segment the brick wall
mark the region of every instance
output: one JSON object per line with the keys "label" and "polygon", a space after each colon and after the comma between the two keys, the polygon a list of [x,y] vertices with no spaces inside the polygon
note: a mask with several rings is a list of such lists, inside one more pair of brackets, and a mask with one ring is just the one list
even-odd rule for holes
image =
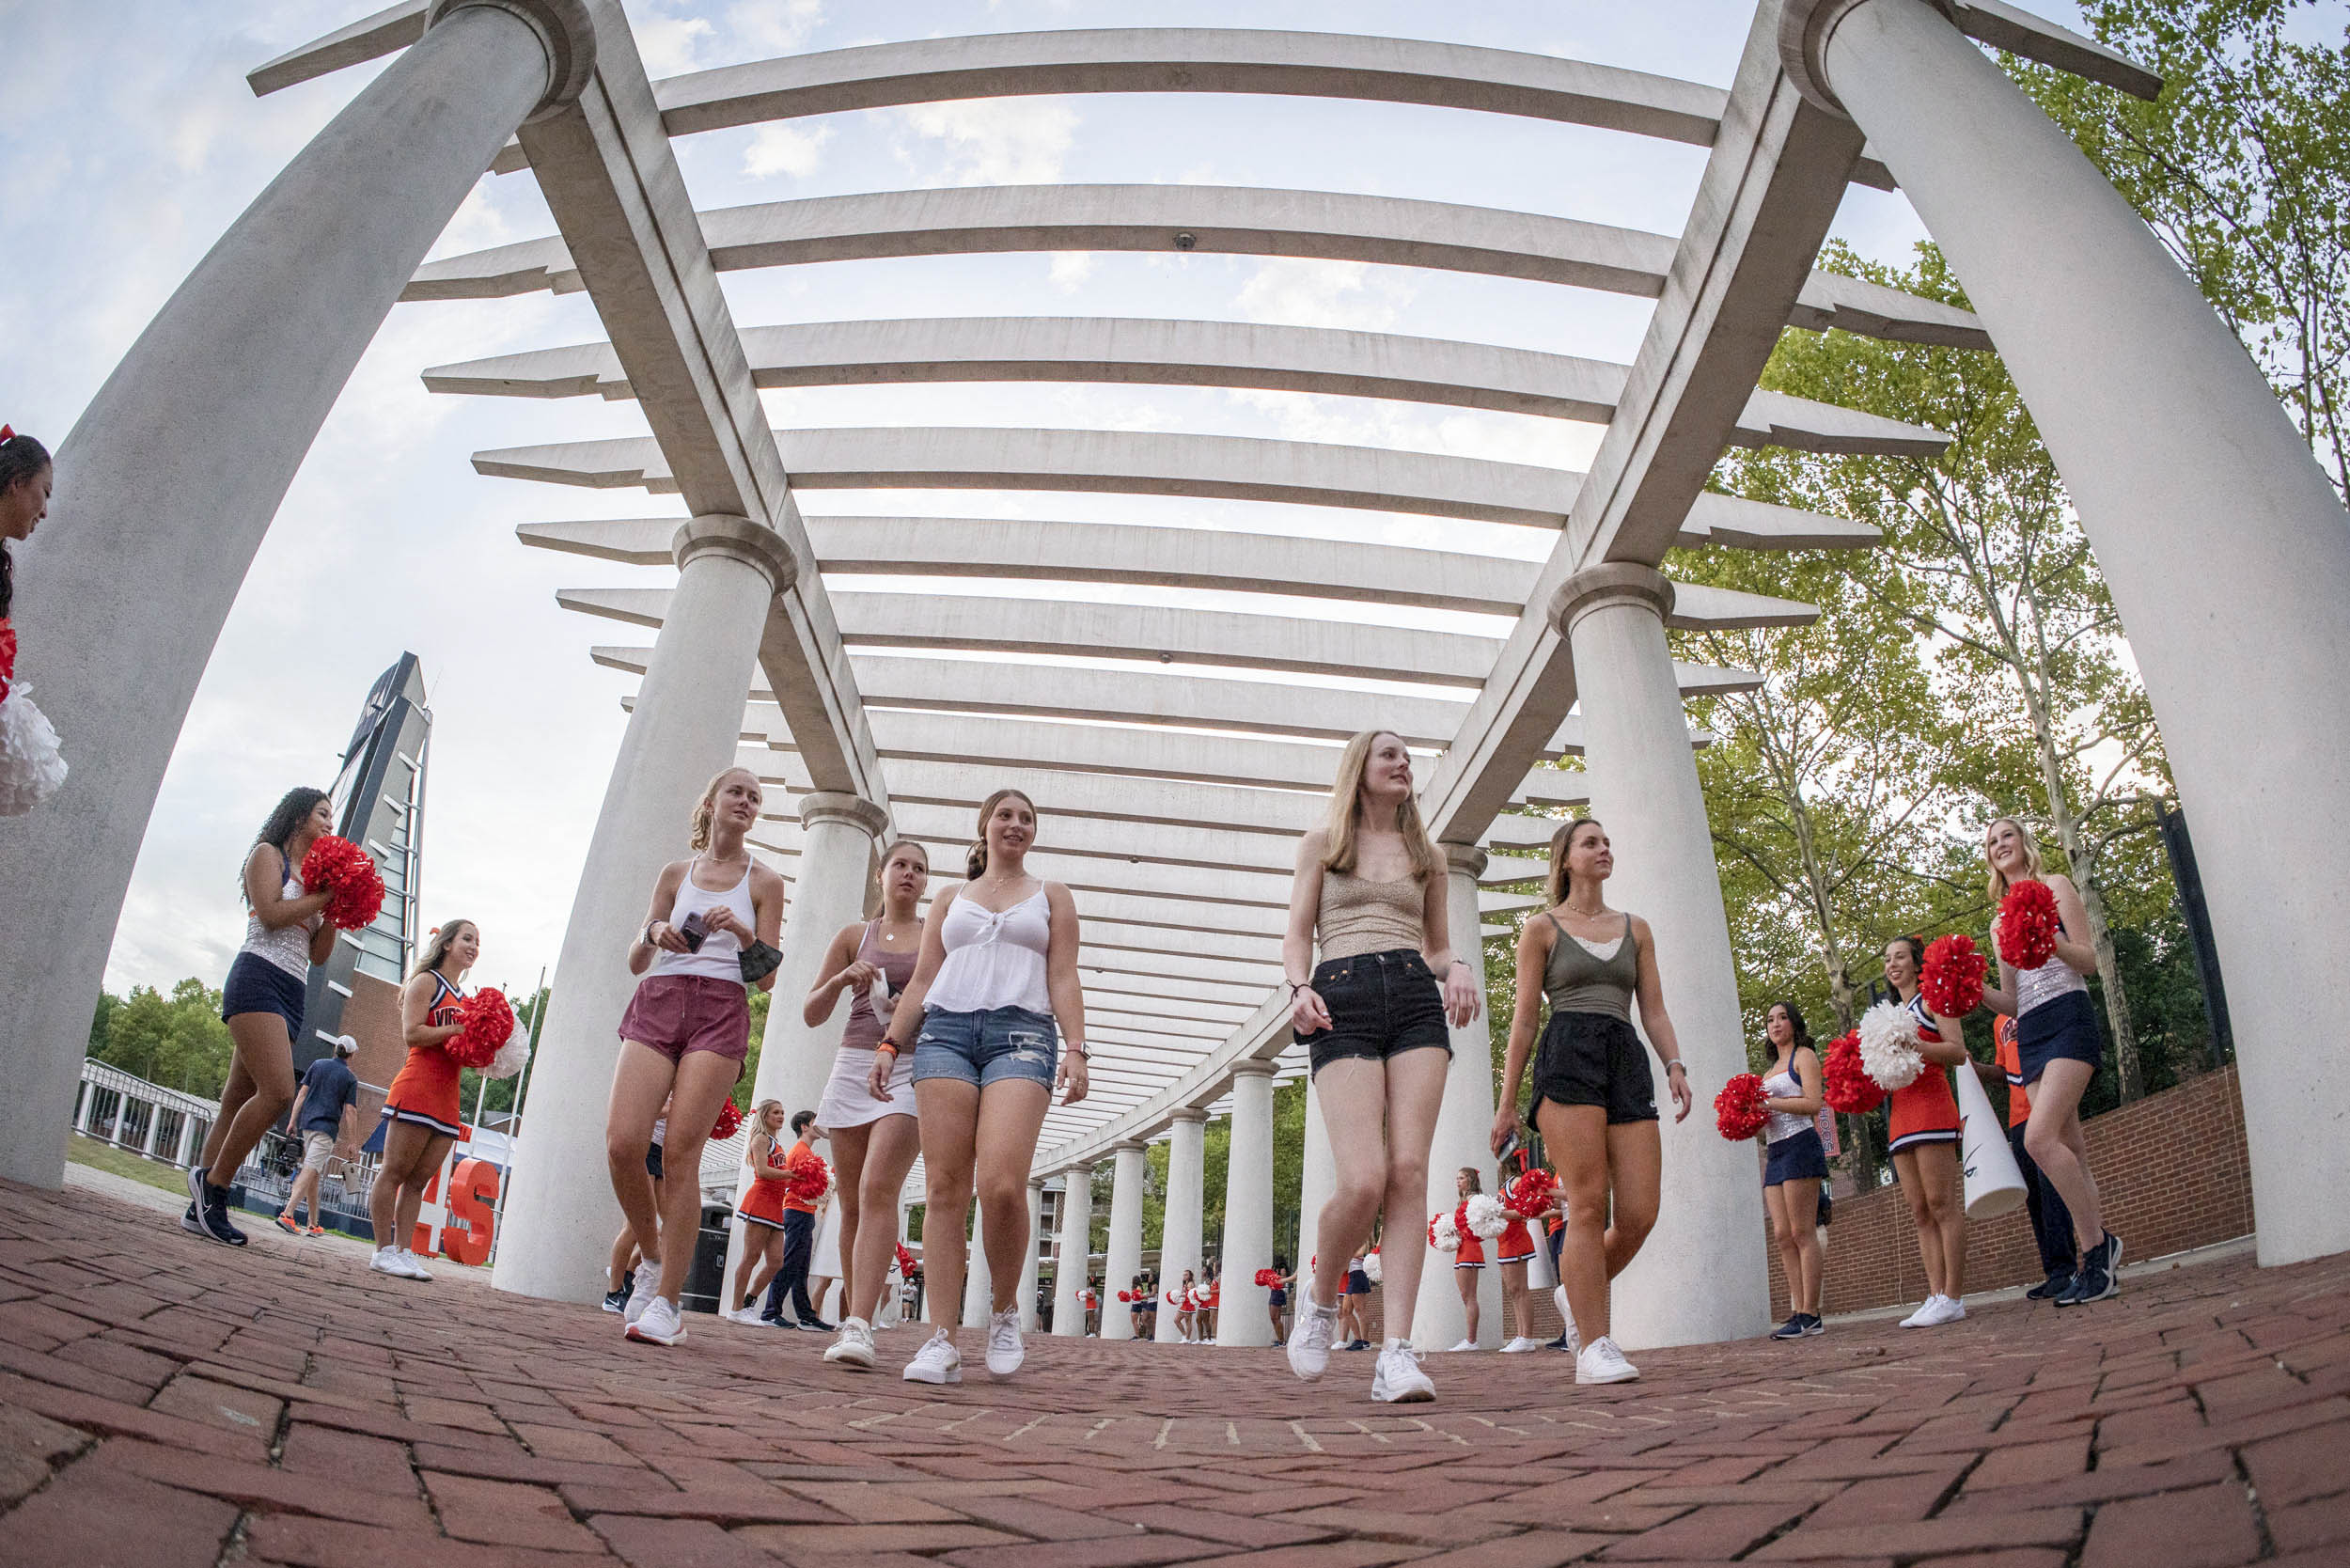
{"label": "brick wall", "polygon": [[[2254,1229],[2245,1129],[2232,1065],[2096,1118],[2084,1128],[2107,1221],[2125,1240],[2128,1258],[2139,1261],[2248,1235]],[[1830,1313],[1921,1300],[1927,1287],[1907,1205],[1898,1187],[1888,1185],[1864,1196],[1838,1199],[1825,1241],[1822,1306]],[[1968,1226],[1966,1286],[1971,1292],[2037,1282],[2042,1275],[2029,1219],[2021,1208],[2010,1215]],[[1776,1245],[1768,1248],[1774,1317],[1788,1311],[1788,1298]]]}

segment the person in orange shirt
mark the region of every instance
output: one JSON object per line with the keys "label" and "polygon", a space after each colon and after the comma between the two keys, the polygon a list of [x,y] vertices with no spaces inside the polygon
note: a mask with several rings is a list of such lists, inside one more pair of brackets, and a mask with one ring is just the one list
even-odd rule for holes
{"label": "person in orange shirt", "polygon": [[[807,1289],[813,1248],[817,1199],[829,1176],[829,1167],[813,1152],[812,1141],[823,1136],[813,1109],[795,1112],[790,1121],[796,1140],[783,1160],[786,1186],[781,1211],[785,1239],[783,1263],[769,1285],[760,1314],[761,1321],[778,1326],[830,1333],[833,1325],[821,1322]],[[793,1318],[788,1321],[781,1310],[786,1294],[791,1294]]]}
{"label": "person in orange shirt", "polygon": [[[2009,1090],[2008,1140],[2026,1185],[2027,1207],[2044,1277],[2043,1283],[2026,1292],[2028,1299],[2048,1299],[2059,1295],[2072,1284],[2076,1264],[2073,1220],[2063,1200],[2026,1150],[2025,1137],[2031,1107],[2023,1080],[2015,1018],[2001,1013],[1995,1018],[1995,1060]],[[1987,1088],[1996,1088],[1984,1074]]]}

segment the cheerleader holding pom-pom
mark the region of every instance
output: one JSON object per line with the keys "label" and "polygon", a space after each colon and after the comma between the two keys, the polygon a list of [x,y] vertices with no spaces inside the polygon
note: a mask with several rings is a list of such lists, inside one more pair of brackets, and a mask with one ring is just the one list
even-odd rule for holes
{"label": "cheerleader holding pom-pom", "polygon": [[1462,1167],[1456,1174],[1456,1191],[1462,1200],[1450,1216],[1438,1216],[1449,1225],[1455,1243],[1449,1248],[1437,1242],[1432,1231],[1432,1245],[1455,1252],[1455,1280],[1464,1308],[1465,1332],[1463,1340],[1451,1348],[1454,1353],[1479,1350],[1480,1317],[1478,1282],[1485,1264],[1484,1243],[1500,1239],[1510,1225],[1508,1214],[1498,1200],[1482,1192],[1480,1175],[1474,1167]]}
{"label": "cheerleader holding pom-pom", "polygon": [[1968,1062],[1957,1019],[1935,1012],[1919,991],[1925,948],[1919,936],[1903,936],[1887,944],[1884,975],[1898,999],[1875,1005],[1860,1020],[1858,1050],[1864,1069],[1888,1094],[1888,1148],[1915,1225],[1929,1288],[1926,1301],[1901,1324],[1905,1327],[1934,1327],[1964,1319],[1965,1217],[1959,1157],[1962,1120],[1946,1070]]}
{"label": "cheerleader holding pom-pom", "polygon": [[1821,1313],[1822,1267],[1817,1221],[1820,1189],[1828,1175],[1825,1148],[1815,1121],[1824,1102],[1824,1067],[1798,1009],[1791,1001],[1773,1003],[1766,1015],[1765,1035],[1774,1054],[1772,1067],[1760,1080],[1767,1152],[1763,1178],[1765,1204],[1790,1293],[1791,1317],[1772,1333],[1774,1339],[1789,1340],[1825,1332]]}
{"label": "cheerleader holding pom-pom", "polygon": [[[384,1102],[384,1154],[368,1205],[377,1248],[368,1263],[372,1272],[420,1281],[431,1278],[408,1245],[425,1193],[463,1129],[460,1086],[462,1067],[487,1068],[519,1030],[503,995],[493,989],[468,998],[457,982],[478,961],[480,948],[478,929],[470,920],[455,919],[435,929],[401,995],[402,1025],[407,1056]],[[337,900],[351,897],[344,889],[360,887],[364,903],[364,879],[338,873],[339,881],[314,889],[328,894],[326,924],[336,926]],[[306,873],[319,853],[315,848],[304,863]]]}
{"label": "cheerleader holding pom-pom", "polygon": [[69,773],[55,728],[31,699],[29,685],[15,682],[18,636],[11,623],[14,562],[8,544],[27,539],[44,518],[55,478],[50,455],[40,443],[0,424],[0,816],[21,816],[54,796]]}
{"label": "cheerleader holding pom-pom", "polygon": [[1515,1157],[1521,1168],[1499,1198],[1508,1220],[1496,1246],[1505,1307],[1517,1332],[1501,1348],[1506,1355],[1540,1351],[1546,1343],[1532,1333],[1527,1267],[1536,1249],[1528,1225],[1558,1215],[1557,1178],[1549,1170],[1531,1167],[1523,1150]]}

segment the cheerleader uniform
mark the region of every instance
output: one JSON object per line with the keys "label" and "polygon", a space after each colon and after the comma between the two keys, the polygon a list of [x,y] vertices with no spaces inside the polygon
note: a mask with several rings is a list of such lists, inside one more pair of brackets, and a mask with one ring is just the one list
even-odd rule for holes
{"label": "cheerleader uniform", "polygon": [[[1916,1081],[1888,1096],[1888,1153],[1934,1143],[1958,1143],[1961,1138],[1962,1119],[1946,1070],[1928,1060]],[[1939,1043],[1941,1039],[1921,995],[1913,996],[1906,1006],[1916,1022],[1921,1043]]]}
{"label": "cheerleader uniform", "polygon": [[[1793,1180],[1825,1180],[1828,1176],[1825,1150],[1815,1120],[1811,1117],[1770,1110],[1764,1130],[1767,1151],[1763,1185],[1767,1188]],[[1803,1092],[1791,1053],[1787,1071],[1763,1079],[1763,1093],[1772,1098],[1796,1098]],[[1939,1071],[1929,1069],[1940,1080]]]}
{"label": "cheerleader uniform", "polygon": [[[754,1179],[736,1212],[747,1223],[780,1231],[785,1228],[786,1183],[776,1179]],[[761,1162],[765,1169],[779,1179],[788,1168],[783,1152],[775,1139],[769,1137]]]}
{"label": "cheerleader uniform", "polygon": [[1481,1270],[1485,1265],[1482,1240],[1470,1231],[1465,1202],[1456,1209],[1453,1218],[1459,1236],[1459,1245],[1455,1257],[1455,1269]]}
{"label": "cheerleader uniform", "polygon": [[[2085,978],[2054,954],[2035,969],[2017,971],[2015,1033],[2021,1082],[2028,1085],[2036,1081],[2050,1060],[2076,1059],[2091,1065],[2092,1072],[2102,1064],[2103,1049]],[[1992,943],[1995,954],[1998,947],[1995,929]]]}
{"label": "cheerleader uniform", "polygon": [[1288,1291],[1286,1287],[1277,1284],[1269,1288],[1268,1303],[1271,1308],[1277,1309],[1286,1309],[1288,1305]]}
{"label": "cheerleader uniform", "polygon": [[[222,1013],[224,1022],[245,1013],[271,1012],[283,1018],[290,1040],[299,1042],[306,1001],[311,939],[323,918],[315,914],[304,921],[273,930],[263,925],[258,913],[249,913],[245,940],[233,960],[224,985]],[[294,866],[280,851],[284,865],[281,897],[291,901],[306,893]]]}
{"label": "cheerleader uniform", "polygon": [[1528,1262],[1534,1255],[1536,1248],[1525,1219],[1512,1214],[1507,1227],[1498,1239],[1497,1262],[1504,1264]]}
{"label": "cheerleader uniform", "polygon": [[[461,1066],[441,1044],[410,1045],[404,1063],[389,1088],[382,1113],[384,1119],[423,1125],[440,1135],[455,1137],[463,1136],[460,1092]],[[451,1027],[462,1023],[458,1009],[463,994],[434,971],[435,995],[425,1020],[430,1027]]]}

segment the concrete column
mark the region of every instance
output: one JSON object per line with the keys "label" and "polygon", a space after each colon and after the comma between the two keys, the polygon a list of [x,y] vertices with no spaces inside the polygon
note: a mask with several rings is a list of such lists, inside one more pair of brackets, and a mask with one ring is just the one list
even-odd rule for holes
{"label": "concrete column", "polygon": [[149,1102],[149,1111],[142,1151],[144,1156],[151,1159],[156,1155],[163,1106],[158,1102]]}
{"label": "concrete column", "polygon": [[80,1134],[88,1135],[98,1087],[88,1080],[82,1080],[79,1085],[79,1102],[74,1123],[74,1130]]}
{"label": "concrete column", "polygon": [[2350,937],[2350,840],[2322,830],[2295,833],[2286,850],[2276,824],[2327,822],[2350,790],[2350,728],[2341,723],[2340,672],[2350,661],[2350,517],[2241,345],[2134,212],[2064,135],[1972,44],[1921,0],[1819,0],[1788,8],[1788,68],[1818,98],[1851,114],[1952,262],[2029,406],[2079,512],[2144,680],[2198,851],[2234,1017],[2262,1263],[2280,1264],[2350,1248],[2350,1210],[2333,1198],[2350,1180],[2350,1055],[2299,1051],[2306,977],[2326,970]]}
{"label": "concrete column", "polygon": [[1088,1278],[1091,1216],[1091,1166],[1073,1166],[1064,1174],[1064,1195],[1060,1207],[1056,1256],[1055,1309],[1053,1332],[1056,1337],[1084,1337],[1084,1313],[1079,1297]]}
{"label": "concrete column", "polygon": [[125,1132],[130,1122],[133,1101],[126,1090],[118,1094],[114,1111],[109,1142],[118,1149],[123,1148]]}
{"label": "concrete column", "polygon": [[[1167,1187],[1164,1206],[1160,1273],[1162,1296],[1180,1286],[1183,1270],[1195,1270],[1195,1280],[1202,1261],[1202,1250],[1205,1111],[1185,1106],[1171,1114]],[[1163,1298],[1155,1340],[1170,1341],[1180,1340],[1175,1312]]]}
{"label": "concrete column", "polygon": [[0,837],[0,886],[72,889],[12,933],[0,956],[0,992],[13,999],[0,1024],[0,1056],[13,1090],[0,1102],[0,1177],[55,1188],[62,1179],[69,1105],[121,904],[165,765],[229,608],[274,513],[350,373],[428,248],[518,123],[540,107],[577,97],[593,65],[593,28],[579,0],[449,1],[421,39],[386,66],[279,174],[189,274],[103,384],[56,454],[56,498],[49,524],[17,549],[22,594],[15,613],[40,704],[58,726],[72,772],[55,799]]}
{"label": "concrete column", "polygon": [[1102,1337],[1104,1341],[1122,1341],[1134,1338],[1134,1324],[1127,1304],[1117,1302],[1117,1293],[1131,1288],[1132,1280],[1141,1268],[1143,1200],[1147,1168],[1147,1147],[1139,1141],[1130,1141],[1113,1145],[1113,1188],[1105,1260]]}
{"label": "concrete column", "polygon": [[[1043,1189],[1042,1179],[1033,1178],[1027,1187],[1028,1241],[1024,1253],[1017,1303],[1023,1331],[1033,1332],[1038,1327],[1037,1294]],[[978,1250],[978,1238],[975,1231],[974,1249]]]}
{"label": "concrete column", "polygon": [[979,1203],[975,1200],[969,1208],[967,1222],[971,1228],[967,1246],[965,1284],[961,1321],[963,1327],[984,1328],[993,1309],[993,1287],[990,1268],[980,1238]]}
{"label": "concrete column", "polygon": [[178,1137],[173,1162],[178,1168],[184,1168],[190,1164],[196,1146],[194,1136],[196,1120],[194,1114],[182,1111],[180,1115]]}
{"label": "concrete column", "polygon": [[1266,1312],[1267,1290],[1254,1282],[1256,1272],[1272,1264],[1274,1192],[1273,1063],[1251,1059],[1234,1063],[1232,1086],[1233,1101],[1216,1332],[1219,1345],[1263,1346],[1272,1343],[1271,1325]]}
{"label": "concrete column", "polygon": [[[772,1097],[784,1102],[787,1117],[818,1106],[840,1043],[849,1009],[845,998],[826,1022],[812,1028],[805,1024],[802,1001],[820,975],[830,941],[841,927],[862,917],[871,876],[873,843],[888,823],[883,808],[850,793],[816,792],[800,798],[802,843],[777,946],[783,956],[771,996],[751,1104]],[[731,1227],[726,1277],[731,1278],[744,1244],[746,1226]],[[751,1177],[746,1165],[738,1168],[736,1203]]]}
{"label": "concrete column", "polygon": [[[1480,1010],[1468,1024],[1449,1030],[1452,1054],[1430,1155],[1423,1227],[1434,1214],[1458,1206],[1456,1173],[1465,1165],[1476,1168],[1485,1192],[1495,1191],[1495,1168],[1489,1148],[1495,1108],[1489,1023],[1483,1001],[1484,977],[1477,882],[1486,864],[1485,853],[1474,847],[1447,844],[1449,930],[1455,956],[1469,964],[1480,991]],[[1465,1322],[1450,1256],[1431,1250],[1415,1309],[1413,1341],[1421,1350],[1447,1350],[1465,1338]],[[1490,1349],[1500,1343],[1500,1293],[1497,1270],[1490,1266],[1479,1275],[1480,1343]]]}
{"label": "concrete column", "polygon": [[1664,992],[1699,1108],[1676,1126],[1664,1072],[1651,1058],[1661,1118],[1663,1169],[1660,1218],[1641,1253],[1613,1287],[1614,1337],[1628,1349],[1745,1338],[1764,1329],[1769,1309],[1762,1201],[1752,1150],[1718,1137],[1707,1110],[1711,1096],[1731,1075],[1746,1070],[1742,1016],[1709,828],[1664,627],[1673,589],[1660,572],[1634,563],[1607,563],[1580,572],[1560,588],[1551,612],[1572,647],[1593,788],[1592,812],[1610,833],[1617,868],[1606,889],[1608,904],[1644,917],[1652,930]]}
{"label": "concrete column", "polygon": [[1309,1074],[1305,1104],[1301,1183],[1300,1221],[1294,1267],[1298,1283],[1292,1294],[1292,1307],[1301,1309],[1307,1293],[1310,1292],[1311,1265],[1317,1254],[1317,1229],[1320,1213],[1335,1189],[1335,1165],[1327,1129],[1323,1121],[1316,1091]]}
{"label": "concrete column", "polygon": [[661,868],[685,854],[689,814],[711,776],[734,760],[743,708],[773,597],[794,580],[797,565],[774,531],[737,517],[705,516],[680,525],[674,544],[681,573],[619,748],[572,906],[503,1214],[493,1282],[495,1288],[545,1298],[587,1302],[599,1299],[620,1212],[604,1177],[603,1138],[610,1085],[620,1047],[616,1028],[638,980],[624,962]]}

